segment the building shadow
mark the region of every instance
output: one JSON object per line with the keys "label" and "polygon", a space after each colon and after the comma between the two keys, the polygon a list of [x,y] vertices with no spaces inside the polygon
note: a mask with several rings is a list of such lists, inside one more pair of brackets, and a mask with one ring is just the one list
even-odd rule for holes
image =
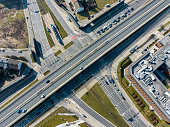
{"label": "building shadow", "polygon": [[35,52],[37,56],[42,58],[43,59],[42,47],[41,46],[40,42],[39,42],[34,38],[33,38],[35,50]]}
{"label": "building shadow", "polygon": [[28,85],[33,81],[36,79],[37,72],[35,72],[35,71],[31,69],[27,76],[26,76],[20,80],[7,87],[7,88],[0,91],[0,103],[6,99],[10,96],[23,88]]}

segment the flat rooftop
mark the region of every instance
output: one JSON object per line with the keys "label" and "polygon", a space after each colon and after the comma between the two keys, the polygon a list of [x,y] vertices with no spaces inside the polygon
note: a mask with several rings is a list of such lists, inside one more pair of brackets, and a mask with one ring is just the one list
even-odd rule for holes
{"label": "flat rooftop", "polygon": [[[153,51],[148,51],[144,54],[138,59],[134,62],[126,69],[125,70],[125,75],[132,85],[136,87],[137,91],[143,95],[147,95],[148,96],[146,98],[144,97],[146,101],[149,101],[150,103],[149,104],[152,109],[156,110],[157,108],[163,113],[164,117],[161,115],[160,114],[158,110],[156,112],[163,120],[165,116],[167,118],[166,121],[169,122],[170,122],[170,92],[163,84],[154,73],[162,64],[166,64],[166,65],[169,71],[170,69],[170,34],[166,35],[161,41],[155,44],[156,46],[157,47],[153,48]],[[137,89],[137,85],[139,85],[142,90],[143,91],[141,91]],[[154,105],[152,105],[152,104],[153,101]],[[150,100],[152,101],[151,103],[150,101]],[[148,98],[148,100],[146,99],[147,98]]]}

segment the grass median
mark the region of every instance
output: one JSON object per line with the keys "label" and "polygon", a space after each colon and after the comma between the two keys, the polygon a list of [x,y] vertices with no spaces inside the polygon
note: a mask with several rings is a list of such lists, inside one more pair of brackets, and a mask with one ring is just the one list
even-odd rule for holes
{"label": "grass median", "polygon": [[67,35],[68,37],[68,35],[62,26],[53,13],[48,6],[44,0],[37,0],[38,5],[40,10],[41,15],[46,15],[44,14],[50,13],[52,17],[52,18],[54,21],[54,22],[56,25],[62,38],[65,38]]}
{"label": "grass median", "polygon": [[59,50],[55,53],[53,54],[56,56],[58,56],[61,52],[61,50]]}
{"label": "grass median", "polygon": [[128,127],[128,125],[121,116],[120,116],[118,112],[107,96],[98,83],[96,83],[81,99],[97,112],[105,118],[115,125],[119,127]]}
{"label": "grass median", "polygon": [[[129,57],[127,57],[121,61],[118,66],[117,73],[118,79],[120,84],[125,91],[128,95],[132,101],[138,109],[146,119],[155,126],[158,127],[165,127],[170,126],[167,123],[159,119],[155,113],[153,113],[155,112],[150,110],[148,105],[145,101],[132,86],[129,86],[129,82],[127,80],[124,76],[124,69],[130,65],[132,63]],[[133,96],[135,93],[141,102],[142,101],[145,106],[141,108]],[[158,123],[154,124],[153,123],[153,121],[151,119],[152,116],[155,116],[158,121]]]}
{"label": "grass median", "polygon": [[43,22],[43,25],[47,39],[49,44],[51,48],[55,46],[55,45],[49,33],[46,28],[46,26],[44,22],[45,21],[41,21]]}
{"label": "grass median", "polygon": [[44,73],[43,74],[44,76],[48,75],[50,72],[50,70],[48,70]]}
{"label": "grass median", "polygon": [[38,79],[35,80],[30,84],[24,88],[18,93],[6,102],[2,105],[0,106],[0,110],[1,109],[11,102],[13,100],[23,93],[24,92],[29,88],[35,84],[37,81],[38,83]]}
{"label": "grass median", "polygon": [[70,46],[74,44],[72,40],[71,42],[70,42],[66,45],[64,47],[65,50],[70,47]]}

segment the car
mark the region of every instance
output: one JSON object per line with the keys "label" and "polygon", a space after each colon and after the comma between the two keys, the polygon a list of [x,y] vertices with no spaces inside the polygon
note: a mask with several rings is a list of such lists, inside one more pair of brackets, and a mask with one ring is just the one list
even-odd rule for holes
{"label": "car", "polygon": [[132,11],[128,10],[127,13],[130,13]]}
{"label": "car", "polygon": [[120,19],[123,20],[125,18],[121,16]]}
{"label": "car", "polygon": [[66,15],[66,19],[71,22],[71,19],[67,16]]}
{"label": "car", "polygon": [[114,22],[114,25],[118,24],[116,23],[118,22]]}
{"label": "car", "polygon": [[83,70],[83,67],[80,67],[80,70]]}
{"label": "car", "polygon": [[122,15],[122,17],[126,17],[126,13]]}
{"label": "car", "polygon": [[45,98],[45,97],[44,93],[41,97],[41,98]]}
{"label": "car", "polygon": [[117,20],[118,23],[120,21],[120,17],[118,17]]}
{"label": "car", "polygon": [[110,4],[106,4],[107,9],[108,8],[111,7]]}
{"label": "car", "polygon": [[18,53],[22,53],[22,51],[18,51]]}
{"label": "car", "polygon": [[120,90],[116,87],[115,86],[116,91],[118,91]]}
{"label": "car", "polygon": [[106,32],[109,28],[107,26],[104,26],[103,28]]}
{"label": "car", "polygon": [[21,112],[25,113],[27,110],[28,109],[25,109]]}
{"label": "car", "polygon": [[19,114],[23,111],[20,109],[16,111],[18,112],[16,113],[20,113]]}
{"label": "car", "polygon": [[114,22],[117,22],[116,18],[115,20],[114,18]]}
{"label": "car", "polygon": [[96,33],[99,35],[101,35],[101,32],[99,31]]}
{"label": "car", "polygon": [[93,18],[94,16],[94,14],[93,14],[89,17]]}
{"label": "car", "polygon": [[134,11],[134,8],[131,8],[131,11]]}
{"label": "car", "polygon": [[109,24],[109,28],[113,27],[112,26],[112,24]]}
{"label": "car", "polygon": [[35,11],[35,13],[39,13],[39,11]]}
{"label": "car", "polygon": [[103,33],[106,31],[103,29],[99,30]]}
{"label": "car", "polygon": [[104,82],[108,85],[110,84],[106,81]]}
{"label": "car", "polygon": [[50,81],[51,80],[47,80],[46,83],[49,83]]}

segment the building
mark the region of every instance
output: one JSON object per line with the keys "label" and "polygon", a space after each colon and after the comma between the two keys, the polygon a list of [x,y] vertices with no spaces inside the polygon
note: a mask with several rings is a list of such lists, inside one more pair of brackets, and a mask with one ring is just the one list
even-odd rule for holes
{"label": "building", "polygon": [[1,58],[0,56],[0,67],[4,69],[11,69],[15,70],[20,71],[22,66],[22,62],[21,61],[13,60],[15,59],[5,58]]}
{"label": "building", "polygon": [[148,51],[141,56],[140,58],[135,61],[125,69],[125,76],[131,84],[144,99],[148,104],[149,105],[151,110],[155,110],[154,111],[160,118],[161,119],[169,123],[170,123],[170,92],[163,84],[160,80],[155,73],[159,70],[157,69],[163,65],[166,65],[168,69],[167,69],[169,74],[170,62],[170,52],[169,54],[170,48],[170,44],[169,46],[170,38],[170,34],[163,39],[155,45],[158,47],[158,50],[154,50],[153,52],[149,51],[151,52]]}
{"label": "building", "polygon": [[84,11],[84,8],[82,4],[79,0],[72,0],[73,5],[76,12],[77,13]]}

